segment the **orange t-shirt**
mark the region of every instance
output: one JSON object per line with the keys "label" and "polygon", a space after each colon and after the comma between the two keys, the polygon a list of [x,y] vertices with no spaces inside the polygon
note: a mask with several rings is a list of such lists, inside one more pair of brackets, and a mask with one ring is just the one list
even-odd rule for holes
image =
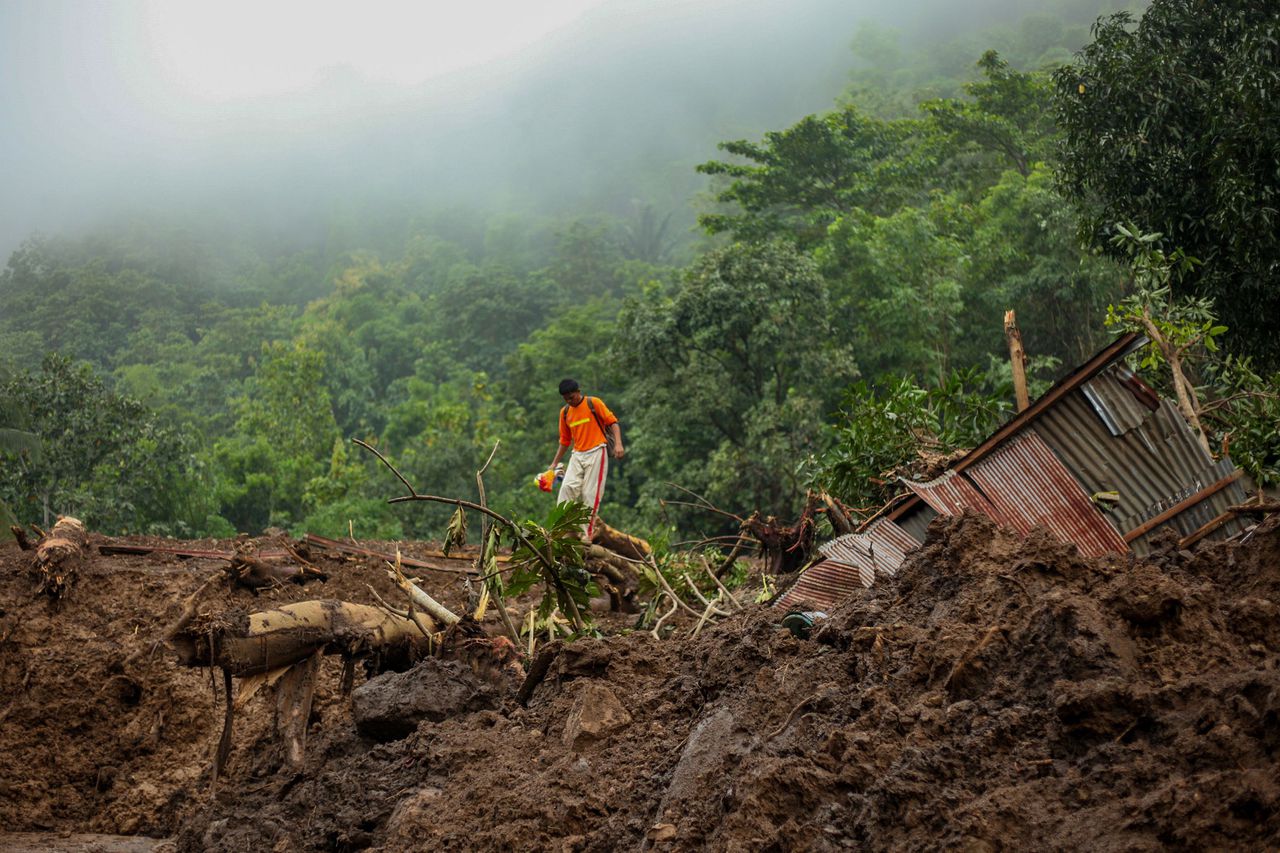
{"label": "orange t-shirt", "polygon": [[[572,443],[574,449],[579,452],[593,449],[605,443],[606,438],[600,427],[608,428],[612,424],[617,423],[617,419],[600,398],[589,398],[584,396],[579,406],[567,406],[562,412],[559,422],[560,444],[567,447]],[[587,399],[594,401],[595,411],[594,417],[588,404]]]}

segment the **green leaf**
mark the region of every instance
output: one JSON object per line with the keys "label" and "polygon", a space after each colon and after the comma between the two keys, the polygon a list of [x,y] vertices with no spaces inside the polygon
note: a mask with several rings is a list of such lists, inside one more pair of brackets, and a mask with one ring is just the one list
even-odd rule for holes
{"label": "green leaf", "polygon": [[467,518],[463,507],[459,506],[451,516],[444,539],[443,552],[447,558],[452,549],[466,544],[467,530]]}

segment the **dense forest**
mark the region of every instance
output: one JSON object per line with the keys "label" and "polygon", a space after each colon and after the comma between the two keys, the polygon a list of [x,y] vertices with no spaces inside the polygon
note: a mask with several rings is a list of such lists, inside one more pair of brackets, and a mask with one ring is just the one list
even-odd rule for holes
{"label": "dense forest", "polygon": [[706,151],[682,151],[687,198],[645,190],[643,169],[627,207],[547,213],[476,207],[391,206],[359,226],[339,210],[315,240],[273,241],[191,216],[125,217],[82,234],[31,237],[11,254],[0,283],[0,513],[37,525],[69,512],[101,532],[221,537],[271,528],[383,539],[439,536],[445,512],[388,506],[400,484],[351,438],[377,446],[417,488],[437,495],[474,496],[476,471],[499,444],[485,480],[491,504],[512,517],[542,518],[550,504],[531,482],[555,454],[558,380],[571,375],[620,414],[629,452],[611,471],[603,517],[661,541],[717,531],[726,517],[683,505],[704,502],[728,513],[794,515],[814,488],[871,513],[893,489],[888,473],[924,449],[941,454],[972,445],[1014,411],[1002,318],[1014,308],[1026,342],[1035,394],[1125,328],[1159,333],[1142,364],[1150,382],[1170,394],[1170,352],[1194,381],[1207,438],[1263,485],[1280,485],[1280,351],[1276,335],[1280,184],[1280,12],[1271,3],[1159,1],[1127,12],[1082,2],[981,30],[908,41],[889,27],[867,24],[852,32],[845,90],[827,110]]}

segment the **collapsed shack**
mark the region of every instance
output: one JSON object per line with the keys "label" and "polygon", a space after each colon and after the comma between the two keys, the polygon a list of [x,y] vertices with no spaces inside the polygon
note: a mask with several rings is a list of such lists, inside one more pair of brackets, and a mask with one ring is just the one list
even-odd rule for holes
{"label": "collapsed shack", "polygon": [[1171,401],[1163,400],[1125,365],[1124,358],[1148,343],[1145,337],[1131,332],[1101,350],[933,481],[905,483],[914,495],[887,516],[918,540],[933,516],[971,509],[1023,533],[1044,525],[1060,539],[1076,543],[1087,556],[1131,550],[1146,554],[1155,533],[1165,527],[1176,530],[1184,547],[1204,539],[1223,539],[1242,532],[1247,523],[1229,509],[1246,501],[1240,473],[1227,455],[1213,459]]}
{"label": "collapsed shack", "polygon": [[1130,332],[1105,347],[973,449],[928,481],[901,478],[907,491],[890,503],[883,515],[818,548],[823,560],[808,570],[776,601],[777,607],[828,610],[881,577],[891,577],[908,553],[922,542],[933,519],[971,510],[1024,535],[1040,527],[1061,541],[1075,544],[1086,557],[1129,552],[1146,555],[1164,531],[1174,531],[1180,547],[1238,536],[1251,527],[1243,474],[1225,453],[1215,461],[1172,402],[1163,400],[1125,365],[1124,359],[1147,343],[1147,338]]}

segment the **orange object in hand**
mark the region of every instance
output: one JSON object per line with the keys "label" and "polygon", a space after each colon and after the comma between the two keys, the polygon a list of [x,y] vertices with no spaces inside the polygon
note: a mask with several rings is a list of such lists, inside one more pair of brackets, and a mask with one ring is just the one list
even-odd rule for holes
{"label": "orange object in hand", "polygon": [[550,469],[534,477],[535,481],[539,489],[544,492],[551,492],[553,487],[554,482],[556,475],[555,469]]}

